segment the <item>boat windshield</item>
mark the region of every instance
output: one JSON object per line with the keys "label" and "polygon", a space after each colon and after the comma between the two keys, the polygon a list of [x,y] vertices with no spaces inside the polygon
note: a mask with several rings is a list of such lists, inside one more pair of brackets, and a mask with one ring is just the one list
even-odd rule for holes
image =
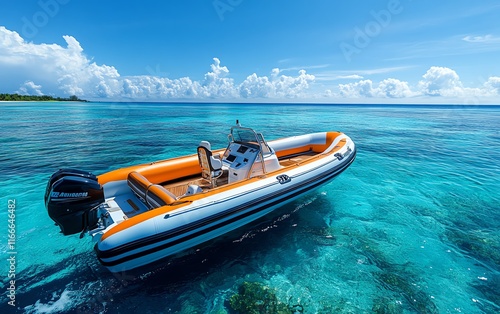
{"label": "boat windshield", "polygon": [[233,139],[235,142],[244,143],[257,144],[257,146],[259,142],[257,138],[257,135],[253,129],[246,128],[242,128],[238,127],[239,128],[232,128],[232,135]]}
{"label": "boat windshield", "polygon": [[232,141],[242,144],[247,144],[255,146],[260,148],[262,153],[265,155],[273,153],[261,133],[256,133],[253,129],[249,128],[237,127],[233,127],[231,130]]}

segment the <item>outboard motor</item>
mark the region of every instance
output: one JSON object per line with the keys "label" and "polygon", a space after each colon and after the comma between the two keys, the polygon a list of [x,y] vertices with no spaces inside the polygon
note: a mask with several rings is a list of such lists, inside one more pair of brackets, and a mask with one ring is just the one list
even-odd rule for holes
{"label": "outboard motor", "polygon": [[47,186],[45,196],[45,204],[50,217],[60,228],[64,235],[69,235],[78,233],[92,229],[97,226],[98,220],[98,212],[97,207],[104,202],[104,193],[102,187],[98,182],[96,176],[89,172],[73,169],[61,169],[52,175]]}

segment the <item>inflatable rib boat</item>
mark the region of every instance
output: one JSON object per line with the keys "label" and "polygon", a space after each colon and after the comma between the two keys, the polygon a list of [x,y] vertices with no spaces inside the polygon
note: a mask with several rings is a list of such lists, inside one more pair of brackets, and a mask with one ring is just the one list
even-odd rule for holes
{"label": "inflatable rib boat", "polygon": [[200,244],[244,225],[259,218],[308,191],[330,181],[347,168],[355,159],[357,147],[349,137],[339,132],[325,132],[297,136],[266,142],[262,134],[238,124],[230,129],[228,148],[212,151],[209,143],[203,140],[197,149],[197,154],[119,169],[96,177],[91,173],[74,169],[62,169],[53,174],[48,183],[45,195],[45,203],[50,217],[60,228],[64,235],[79,234],[89,234],[96,243],[95,250],[99,261],[112,272],[127,271],[153,262]]}

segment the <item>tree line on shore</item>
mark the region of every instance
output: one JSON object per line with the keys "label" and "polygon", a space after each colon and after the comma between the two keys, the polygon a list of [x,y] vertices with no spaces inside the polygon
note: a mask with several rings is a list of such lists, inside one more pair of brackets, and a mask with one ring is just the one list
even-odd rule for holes
{"label": "tree line on shore", "polygon": [[47,95],[30,95],[8,94],[1,94],[0,92],[0,101],[81,101],[85,102],[86,100],[79,99],[77,96],[73,95],[67,98],[49,96]]}

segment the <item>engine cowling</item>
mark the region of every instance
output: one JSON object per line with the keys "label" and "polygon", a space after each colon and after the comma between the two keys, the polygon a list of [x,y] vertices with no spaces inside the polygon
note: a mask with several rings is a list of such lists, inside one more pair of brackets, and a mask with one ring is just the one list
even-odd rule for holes
{"label": "engine cowling", "polygon": [[49,181],[45,195],[45,203],[49,216],[60,228],[64,235],[69,235],[78,233],[95,228],[98,222],[98,212],[97,207],[104,202],[104,193],[102,187],[98,182],[96,176],[91,173],[79,170],[71,169],[62,169],[52,175]]}

